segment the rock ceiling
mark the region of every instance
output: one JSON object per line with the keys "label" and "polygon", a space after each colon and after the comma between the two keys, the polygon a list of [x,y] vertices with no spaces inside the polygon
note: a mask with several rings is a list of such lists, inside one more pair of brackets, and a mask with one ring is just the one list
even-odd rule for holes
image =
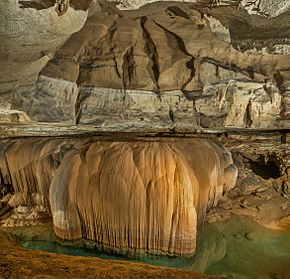
{"label": "rock ceiling", "polygon": [[[19,124],[40,125],[48,128],[52,125],[61,125],[65,127],[84,127],[89,130],[114,131],[191,131],[199,129],[290,129],[289,118],[289,35],[288,4],[273,6],[267,17],[263,14],[268,6],[262,1],[252,3],[245,1],[201,1],[183,2],[123,1],[116,6],[108,1],[52,1],[14,1],[1,3],[0,20],[6,23],[1,25],[0,110],[0,123],[5,124]],[[60,15],[56,5],[67,5],[67,10]]]}

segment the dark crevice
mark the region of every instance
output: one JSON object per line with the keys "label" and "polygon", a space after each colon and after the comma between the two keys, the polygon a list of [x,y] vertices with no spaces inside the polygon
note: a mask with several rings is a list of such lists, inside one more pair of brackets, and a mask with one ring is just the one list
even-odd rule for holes
{"label": "dark crevice", "polygon": [[[27,8],[32,8],[38,10],[48,9],[49,8],[54,6],[55,5],[56,1],[54,0],[33,0],[29,1],[28,0],[24,1],[20,1],[19,0],[20,8],[24,9]],[[67,7],[70,6],[74,9],[77,10],[82,10],[86,11],[89,7],[93,0],[71,0],[67,1],[59,0],[61,1],[57,1],[57,5],[58,4],[63,2]],[[60,7],[58,7],[58,9],[63,9]]]}
{"label": "dark crevice", "polygon": [[91,94],[91,93],[89,89],[82,90],[79,88],[78,96],[77,96],[75,104],[75,124],[78,125],[82,116],[82,105],[86,98],[87,99]]}
{"label": "dark crevice", "polygon": [[279,90],[282,94],[285,93],[286,88],[285,90],[284,80],[280,72],[278,71],[276,71],[273,76],[274,79],[276,83],[278,88],[279,88]]}
{"label": "dark crevice", "polygon": [[123,85],[123,89],[126,90],[127,86],[127,85],[131,86],[133,81],[134,81],[136,64],[134,58],[133,49],[134,48],[130,47],[123,56],[123,67],[122,65],[123,75],[122,79]]}
{"label": "dark crevice", "polygon": [[252,118],[251,117],[251,112],[252,104],[250,99],[247,105],[244,117],[244,123],[246,124],[246,128],[250,128],[252,126],[253,122]]}
{"label": "dark crevice", "polygon": [[190,20],[190,17],[187,15],[189,14],[187,14],[177,6],[171,6],[173,7],[169,7],[167,10],[174,14],[176,16],[184,18]]}
{"label": "dark crevice", "polygon": [[174,118],[174,114],[171,108],[169,111],[169,116],[172,122],[175,122]]}
{"label": "dark crevice", "polygon": [[187,68],[191,71],[190,75],[188,79],[182,87],[181,90],[185,95],[189,92],[185,89],[190,82],[191,82],[194,77],[196,72],[194,64],[195,60],[195,57],[194,57],[188,52],[184,43],[183,39],[176,34],[172,32],[157,22],[155,20],[154,23],[162,29],[163,29],[166,35],[169,34],[174,37],[177,43],[178,47],[178,49],[182,51],[183,53],[191,58],[186,64]]}
{"label": "dark crevice", "polygon": [[152,63],[152,64],[147,66],[149,66],[149,73],[154,76],[152,76],[152,77],[156,85],[156,89],[157,93],[160,93],[160,89],[158,83],[159,78],[160,74],[158,56],[157,50],[153,40],[151,37],[150,32],[146,29],[145,25],[147,21],[147,17],[142,17],[140,20],[141,25],[143,32],[143,36],[145,40],[146,44],[146,48],[145,50],[151,59]]}
{"label": "dark crevice", "polygon": [[30,0],[32,1],[19,1],[20,7],[20,8],[24,9],[25,8],[32,8],[38,10],[48,9],[49,8],[55,5],[55,0],[44,0],[40,1],[34,0]]}
{"label": "dark crevice", "polygon": [[182,87],[181,90],[186,97],[187,97],[187,96],[189,92],[190,91],[186,90],[187,85],[192,81],[195,76],[195,71],[196,73],[194,65],[195,58],[193,56],[192,59],[186,63],[187,68],[191,70],[191,71],[190,75],[188,79]]}
{"label": "dark crevice", "polygon": [[114,47],[111,42],[113,41],[113,37],[115,32],[116,32],[117,27],[117,23],[116,20],[110,28],[106,37],[107,45],[108,45],[113,56],[113,60],[115,65],[115,70],[117,75],[121,80],[121,73],[119,72],[118,65],[116,58],[115,52],[114,51]]}
{"label": "dark crevice", "polygon": [[182,51],[182,52],[188,56],[193,57],[190,53],[189,54],[185,46],[183,39],[181,37],[174,33],[169,30],[154,20],[154,23],[163,30],[164,30],[166,35],[168,33],[170,34],[175,38],[178,45],[178,49]]}
{"label": "dark crevice", "polygon": [[[256,69],[252,67],[242,68],[237,65],[233,63],[229,63],[225,64],[220,62],[220,61],[213,59],[209,57],[203,57],[201,63],[206,62],[210,63],[227,70],[237,72],[235,73],[240,73],[248,77],[249,77],[252,81],[255,73],[255,72],[259,73],[265,76],[267,75],[263,70],[258,68]],[[256,80],[255,82],[257,82]]]}
{"label": "dark crevice", "polygon": [[58,16],[60,16],[64,15],[67,11],[69,7],[70,1],[71,0],[56,0],[55,3],[56,7],[55,8],[56,13],[57,11]]}
{"label": "dark crevice", "polygon": [[257,175],[261,177],[266,180],[268,180],[271,178],[276,179],[281,177],[281,174],[279,166],[279,162],[274,155],[267,157],[263,155],[260,155],[257,160],[248,159],[248,167]]}

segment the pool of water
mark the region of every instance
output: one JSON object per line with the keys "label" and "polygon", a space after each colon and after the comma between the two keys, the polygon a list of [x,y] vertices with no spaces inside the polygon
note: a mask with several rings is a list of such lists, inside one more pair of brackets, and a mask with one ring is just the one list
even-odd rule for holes
{"label": "pool of water", "polygon": [[72,245],[68,243],[58,243],[53,240],[53,236],[40,238],[42,236],[28,236],[27,233],[16,233],[15,235],[23,247],[35,250],[43,250],[49,252],[83,256],[98,257],[105,259],[125,260],[148,263],[162,266],[179,268],[202,272],[212,275],[220,275],[232,278],[273,278],[290,278],[290,232],[281,232],[265,228],[248,219],[248,218],[236,216],[226,221],[206,225],[198,235],[197,250],[195,256],[188,258],[156,256],[119,256],[102,252],[102,250],[97,248],[91,249],[79,246],[80,244]]}

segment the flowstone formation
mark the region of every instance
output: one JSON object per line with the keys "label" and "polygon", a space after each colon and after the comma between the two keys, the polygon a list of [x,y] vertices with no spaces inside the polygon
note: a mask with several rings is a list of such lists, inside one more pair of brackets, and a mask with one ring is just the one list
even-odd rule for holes
{"label": "flowstone formation", "polygon": [[[6,197],[7,205],[15,211],[4,222],[4,226],[18,226],[38,223],[43,221],[45,212],[48,218],[52,215],[54,231],[61,239],[74,240],[83,238],[96,241],[101,244],[119,252],[125,252],[129,249],[157,254],[182,255],[192,255],[195,249],[197,226],[203,223],[207,209],[214,207],[223,194],[234,187],[237,179],[237,169],[233,163],[230,152],[222,146],[200,139],[174,141],[129,141],[121,142],[99,141],[86,144],[82,141],[44,140],[33,140],[13,143],[4,148],[1,161],[1,174],[6,184],[12,185],[14,194]],[[24,152],[21,160],[16,159],[20,149]]]}

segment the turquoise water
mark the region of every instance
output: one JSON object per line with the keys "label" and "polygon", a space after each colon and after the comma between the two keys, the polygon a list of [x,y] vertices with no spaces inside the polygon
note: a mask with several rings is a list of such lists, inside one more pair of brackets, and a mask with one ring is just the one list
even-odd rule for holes
{"label": "turquoise water", "polygon": [[82,247],[70,246],[41,239],[40,237],[23,238],[18,233],[18,238],[21,245],[26,248],[36,250],[43,250],[49,252],[83,256],[98,257],[105,259],[127,260],[132,261],[143,262],[162,266],[179,268],[202,272],[213,275],[220,275],[232,278],[251,278],[255,279],[264,278],[290,278],[290,232],[281,232],[265,228],[244,217],[234,217],[227,221],[206,225],[198,236],[197,249],[196,254],[190,258],[155,256],[130,257],[114,255],[102,252],[100,249],[90,249]]}

